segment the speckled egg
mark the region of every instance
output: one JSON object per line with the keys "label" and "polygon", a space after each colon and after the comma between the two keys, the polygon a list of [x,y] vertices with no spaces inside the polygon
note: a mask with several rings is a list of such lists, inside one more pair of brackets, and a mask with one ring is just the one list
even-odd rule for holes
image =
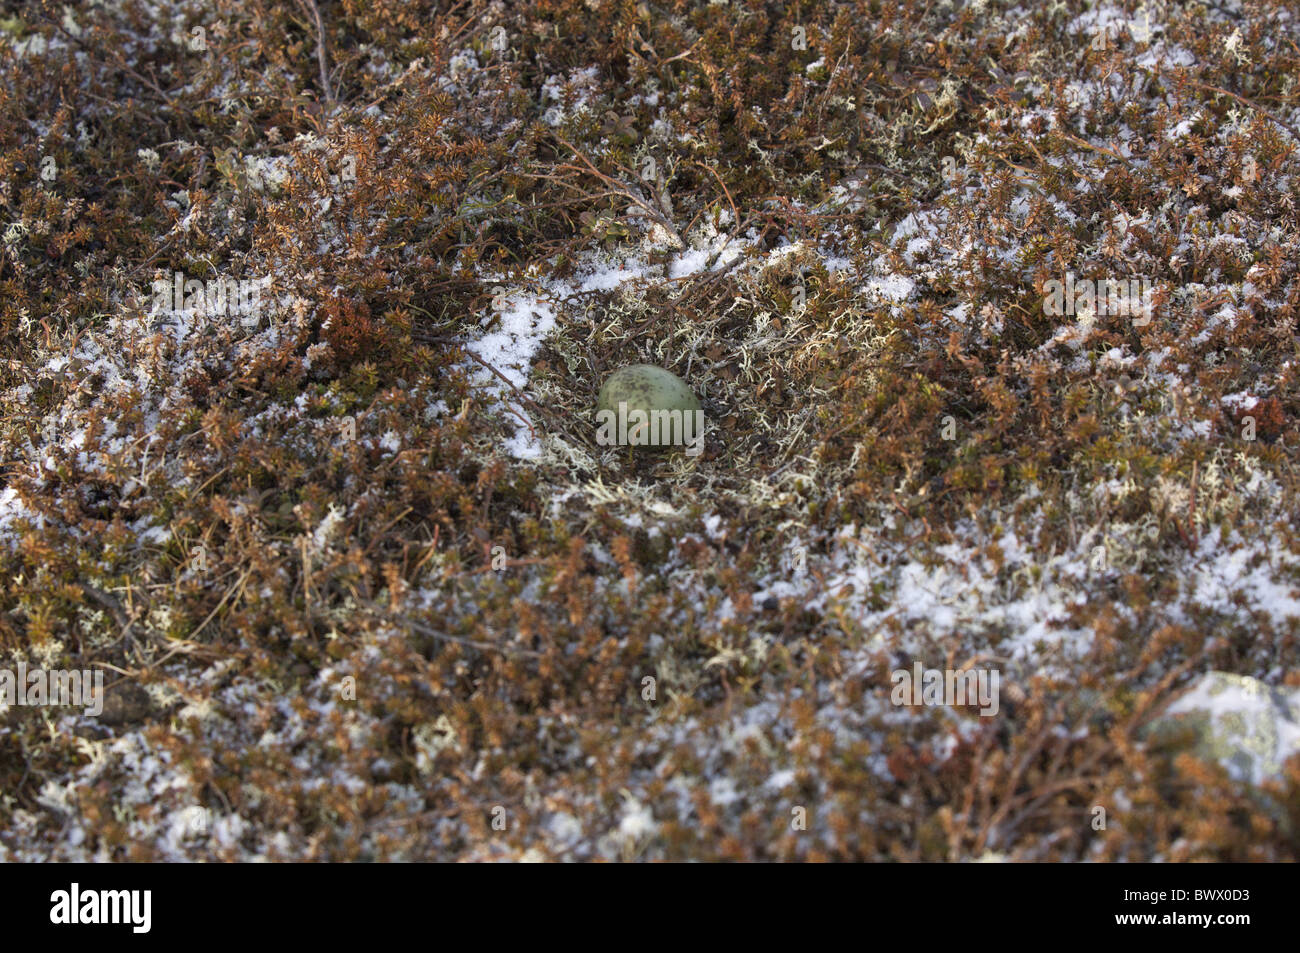
{"label": "speckled egg", "polygon": [[[628,414],[638,410],[649,414],[655,411],[679,411],[692,414],[702,409],[699,400],[682,379],[665,369],[651,365],[641,364],[621,368],[609,376],[602,387],[597,400],[597,411],[607,410],[617,414],[620,402],[625,403]],[[682,445],[685,437],[693,435],[693,420],[687,424],[686,434],[677,434],[674,428],[664,427],[657,443],[653,441],[643,445],[655,447]]]}

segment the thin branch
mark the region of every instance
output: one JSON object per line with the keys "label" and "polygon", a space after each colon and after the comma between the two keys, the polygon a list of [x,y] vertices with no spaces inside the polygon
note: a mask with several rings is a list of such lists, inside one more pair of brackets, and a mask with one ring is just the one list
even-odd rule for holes
{"label": "thin branch", "polygon": [[657,208],[638,195],[626,184],[600,171],[581,151],[562,136],[556,133],[555,138],[573,153],[587,168],[595,176],[616,192],[642,209],[667,230],[681,248],[689,247],[678,231],[662,210]]}
{"label": "thin branch", "polygon": [[330,81],[325,29],[323,25],[322,17],[316,0],[297,0],[298,4],[305,14],[309,16],[314,20],[317,37],[317,54],[319,73],[319,80],[327,102],[332,107],[336,101]]}
{"label": "thin branch", "polygon": [[1228,96],[1262,114],[1287,131],[1297,143],[1300,143],[1300,134],[1295,127],[1279,117],[1269,110],[1253,100],[1224,88],[1191,80],[1189,80],[1190,84],[1198,88]]}
{"label": "thin branch", "polygon": [[404,623],[417,632],[428,637],[484,651],[496,651],[508,655],[519,655],[536,658],[542,658],[542,653],[531,650],[483,642],[450,635],[433,629],[418,622],[407,619]]}

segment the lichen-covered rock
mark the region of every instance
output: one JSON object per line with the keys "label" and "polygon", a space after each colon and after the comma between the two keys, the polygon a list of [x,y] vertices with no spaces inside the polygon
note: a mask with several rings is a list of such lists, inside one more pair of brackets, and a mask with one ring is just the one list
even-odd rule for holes
{"label": "lichen-covered rock", "polygon": [[1222,764],[1232,778],[1255,786],[1280,775],[1282,764],[1300,749],[1300,692],[1274,689],[1254,678],[1222,672],[1210,672],[1146,727],[1148,745],[1158,749],[1188,750],[1201,759]]}

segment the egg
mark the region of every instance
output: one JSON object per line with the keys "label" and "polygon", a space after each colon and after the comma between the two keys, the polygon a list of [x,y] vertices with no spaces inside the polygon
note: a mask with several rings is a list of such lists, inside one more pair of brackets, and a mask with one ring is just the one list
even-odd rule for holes
{"label": "egg", "polygon": [[[597,402],[597,422],[602,426],[597,440],[603,444],[626,444],[651,447],[686,446],[694,449],[701,445],[703,433],[701,403],[685,382],[675,374],[657,366],[641,364],[621,368],[609,376],[600,390]],[[626,416],[619,420],[620,403]]]}

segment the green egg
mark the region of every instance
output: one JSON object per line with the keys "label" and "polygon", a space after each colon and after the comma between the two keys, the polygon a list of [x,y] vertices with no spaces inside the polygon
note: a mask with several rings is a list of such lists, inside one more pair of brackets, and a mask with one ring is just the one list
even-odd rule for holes
{"label": "green egg", "polygon": [[[652,365],[641,364],[622,368],[610,375],[602,387],[597,402],[597,424],[602,424],[601,411],[609,411],[615,416],[602,418],[612,426],[602,425],[598,438],[601,443],[653,447],[690,446],[695,439],[702,439],[699,400],[683,380],[671,372]],[[625,421],[618,421],[620,402],[624,405]]]}

